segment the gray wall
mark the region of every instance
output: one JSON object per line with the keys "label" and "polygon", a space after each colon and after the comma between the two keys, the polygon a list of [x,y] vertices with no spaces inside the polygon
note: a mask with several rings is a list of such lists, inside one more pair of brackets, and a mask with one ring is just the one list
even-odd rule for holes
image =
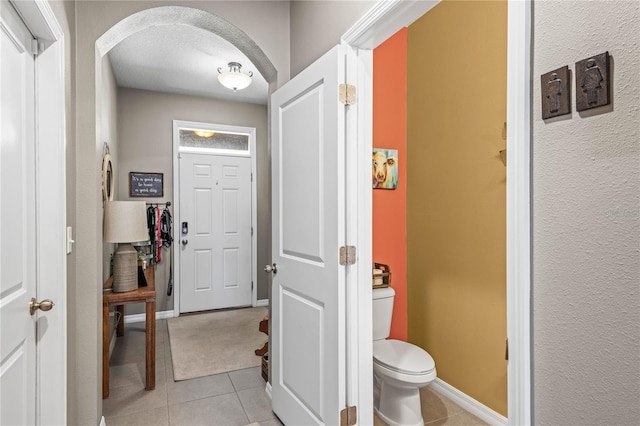
{"label": "gray wall", "polygon": [[290,1],[290,21],[291,45],[290,51],[291,71],[292,78],[341,41],[340,37],[365,13],[377,2],[374,1],[298,0]]}
{"label": "gray wall", "polygon": [[101,386],[101,310],[103,274],[102,255],[102,227],[101,170],[102,143],[99,138],[101,106],[96,104],[96,97],[101,94],[100,86],[96,86],[96,77],[101,75],[101,67],[96,68],[95,41],[115,24],[133,13],[154,7],[176,5],[201,9],[224,18],[245,32],[265,53],[277,70],[279,84],[289,80],[289,1],[157,1],[79,1],[75,3],[76,44],[75,49],[76,96],[75,165],[75,202],[72,207],[75,211],[76,225],[75,270],[69,270],[69,275],[74,274],[76,283],[75,298],[68,308],[75,311],[75,317],[70,317],[69,334],[75,334],[76,344],[71,349],[74,360],[75,386],[69,397],[75,410],[71,415],[78,424],[98,424],[102,411]]}
{"label": "gray wall", "polygon": [[[640,175],[640,18],[638,1],[596,2],[550,2],[541,1],[534,4],[533,113],[533,364],[535,423],[543,425],[575,424],[588,425],[616,424],[623,425],[640,424]],[[611,56],[613,106],[577,113],[574,99],[582,94],[575,89],[575,62],[608,50]],[[572,69],[572,115],[543,121],[541,117],[540,94],[540,75],[565,65]]]}
{"label": "gray wall", "polygon": [[[119,133],[119,152],[117,185],[122,200],[130,199],[128,185],[129,171],[151,171],[164,173],[164,198],[144,199],[150,202],[173,202],[173,150],[172,130],[173,120],[182,120],[251,127],[256,127],[258,224],[257,234],[258,244],[258,265],[267,265],[268,235],[270,220],[268,205],[269,187],[268,177],[269,157],[267,142],[267,109],[266,105],[233,102],[206,98],[171,94],[124,88],[120,88],[118,95]],[[157,311],[173,310],[173,296],[167,297],[166,290],[169,273],[168,251],[162,261],[156,267]],[[267,299],[268,276],[263,273],[258,273],[258,299]],[[127,314],[143,312],[143,306],[133,305],[127,307]]]}

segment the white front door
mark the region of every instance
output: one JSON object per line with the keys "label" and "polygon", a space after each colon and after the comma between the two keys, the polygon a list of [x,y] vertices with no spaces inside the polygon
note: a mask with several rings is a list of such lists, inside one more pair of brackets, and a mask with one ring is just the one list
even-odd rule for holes
{"label": "white front door", "polygon": [[32,37],[11,5],[3,0],[0,4],[1,11],[0,30],[1,45],[0,49],[1,109],[0,127],[1,131],[0,150],[0,325],[1,332],[0,359],[0,425],[19,425],[36,424],[36,316],[31,316],[28,310],[30,298],[36,297],[35,150],[34,85],[34,57],[30,52]]}
{"label": "white front door", "polygon": [[252,305],[252,253],[251,158],[247,157],[181,153],[179,161],[180,177],[180,223],[176,225],[176,232],[180,237],[177,243],[180,248],[180,313]]}
{"label": "white front door", "polygon": [[341,411],[346,401],[345,361],[345,267],[339,265],[339,249],[345,238],[345,106],[339,102],[339,84],[345,81],[345,54],[338,45],[274,93],[271,99],[272,151],[272,246],[275,269],[272,284],[272,336],[270,349],[272,364],[272,409],[284,423],[292,425],[339,424]]}

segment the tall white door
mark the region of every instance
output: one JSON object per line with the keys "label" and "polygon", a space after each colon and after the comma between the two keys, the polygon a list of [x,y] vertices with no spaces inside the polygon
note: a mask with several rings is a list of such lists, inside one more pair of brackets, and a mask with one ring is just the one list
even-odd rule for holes
{"label": "tall white door", "polygon": [[1,138],[0,143],[0,375],[0,425],[20,425],[35,424],[36,414],[36,316],[31,316],[28,310],[29,299],[36,296],[35,216],[36,212],[35,196],[34,58],[30,51],[32,36],[8,1],[1,1],[0,36],[1,40],[0,53],[1,104],[0,117]]}
{"label": "tall white door", "polygon": [[345,54],[338,45],[274,93],[271,99],[272,151],[272,246],[275,269],[272,282],[272,336],[270,349],[272,364],[272,408],[283,422],[291,425],[340,424],[340,411],[345,405],[345,267],[339,265],[339,248],[345,241],[345,106],[339,102],[339,84],[345,81]]}
{"label": "tall white door", "polygon": [[180,254],[180,313],[251,305],[252,301],[251,198],[251,158],[247,157],[181,153],[179,161],[180,179],[180,224],[175,224]]}

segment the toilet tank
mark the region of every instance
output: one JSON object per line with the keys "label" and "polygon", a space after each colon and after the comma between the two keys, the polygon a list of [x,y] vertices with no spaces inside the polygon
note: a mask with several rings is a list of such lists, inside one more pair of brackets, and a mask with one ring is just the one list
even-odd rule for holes
{"label": "toilet tank", "polygon": [[389,337],[392,317],[395,292],[391,287],[373,289],[373,299],[372,303],[373,321],[373,340],[383,340]]}

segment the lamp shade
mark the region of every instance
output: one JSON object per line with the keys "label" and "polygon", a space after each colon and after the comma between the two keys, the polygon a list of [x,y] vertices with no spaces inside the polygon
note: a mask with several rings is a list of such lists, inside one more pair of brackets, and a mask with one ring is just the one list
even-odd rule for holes
{"label": "lamp shade", "polygon": [[149,239],[146,217],[146,204],[142,201],[107,201],[105,205],[104,230],[104,241],[111,243],[128,243],[132,242],[145,241]]}

